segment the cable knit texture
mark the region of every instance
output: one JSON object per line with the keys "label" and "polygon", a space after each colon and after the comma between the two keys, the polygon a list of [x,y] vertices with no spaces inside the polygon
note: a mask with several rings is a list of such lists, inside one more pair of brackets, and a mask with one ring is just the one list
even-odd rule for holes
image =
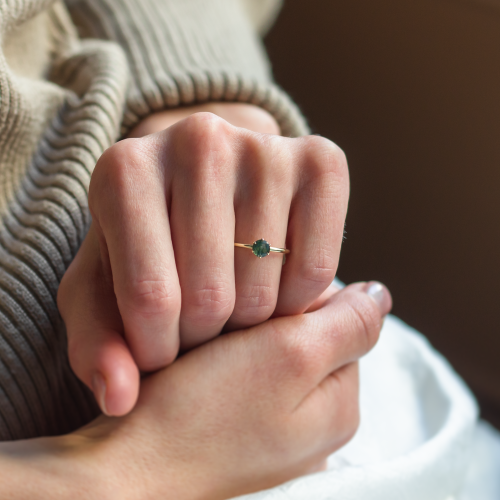
{"label": "cable knit texture", "polygon": [[[188,104],[212,101],[235,101],[253,103],[263,107],[275,116],[285,135],[301,135],[308,131],[295,105],[272,81],[268,63],[256,30],[266,28],[266,18],[250,15],[248,0],[75,0],[69,5],[49,0],[0,0],[0,441],[66,433],[88,422],[97,415],[98,410],[91,392],[78,380],[69,367],[64,326],[57,310],[56,299],[59,282],[76,253],[90,225],[87,196],[91,173],[101,153],[142,118],[155,111]],[[273,0],[253,0],[266,8],[270,17],[276,11]]]}

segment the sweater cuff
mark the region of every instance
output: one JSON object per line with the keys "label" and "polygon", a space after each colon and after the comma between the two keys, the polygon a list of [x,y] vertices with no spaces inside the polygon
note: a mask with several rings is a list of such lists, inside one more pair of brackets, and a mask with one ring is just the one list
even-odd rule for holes
{"label": "sweater cuff", "polygon": [[68,2],[71,14],[82,36],[111,40],[120,44],[127,54],[133,82],[129,89],[122,131],[123,136],[143,118],[152,113],[170,108],[213,101],[243,102],[260,106],[275,117],[284,136],[300,136],[308,133],[307,125],[295,104],[272,80],[269,64],[261,42],[247,15],[241,0],[73,0]]}

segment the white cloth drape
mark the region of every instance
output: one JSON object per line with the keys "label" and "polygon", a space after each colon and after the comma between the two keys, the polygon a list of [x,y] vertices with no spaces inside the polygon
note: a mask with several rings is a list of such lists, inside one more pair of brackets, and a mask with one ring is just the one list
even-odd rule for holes
{"label": "white cloth drape", "polygon": [[273,489],[242,497],[246,500],[500,500],[500,434],[487,424],[478,420],[475,400],[465,385],[442,356],[433,349],[424,337],[393,316],[386,318],[378,345],[360,362],[361,388],[360,396],[361,412],[361,425],[353,440],[329,458],[327,471],[297,479]]}

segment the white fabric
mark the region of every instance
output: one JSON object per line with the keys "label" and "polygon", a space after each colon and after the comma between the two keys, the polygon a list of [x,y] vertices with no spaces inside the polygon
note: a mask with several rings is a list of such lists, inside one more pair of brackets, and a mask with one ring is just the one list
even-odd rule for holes
{"label": "white fabric", "polygon": [[327,471],[297,479],[279,487],[239,498],[248,500],[500,500],[500,434],[485,423],[477,421],[477,406],[470,392],[443,357],[433,350],[424,337],[393,316],[388,316],[378,344],[360,363],[361,387],[361,425],[353,440],[329,458]]}
{"label": "white fabric", "polygon": [[255,28],[261,36],[264,36],[270,28],[278,15],[283,3],[283,0],[243,0],[243,4],[250,20]]}

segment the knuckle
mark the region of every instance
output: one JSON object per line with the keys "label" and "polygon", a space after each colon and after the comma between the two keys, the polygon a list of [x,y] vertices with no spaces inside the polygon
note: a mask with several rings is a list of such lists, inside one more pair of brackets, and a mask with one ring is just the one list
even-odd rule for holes
{"label": "knuckle", "polygon": [[261,162],[262,176],[265,182],[276,196],[292,198],[295,183],[294,160],[290,143],[291,139],[284,138],[276,136],[261,136],[261,143],[266,147],[266,155]]}
{"label": "knuckle", "polygon": [[183,312],[189,319],[191,323],[202,326],[213,325],[217,325],[226,322],[230,317],[234,307],[234,293],[232,293],[229,286],[221,283],[203,287],[193,291],[183,297]]}
{"label": "knuckle", "polygon": [[308,378],[309,375],[315,372],[317,367],[320,366],[324,356],[324,347],[315,342],[311,342],[311,336],[309,331],[298,325],[292,336],[289,330],[280,327],[273,323],[273,331],[280,356],[280,361],[283,367],[283,371],[289,376],[299,379]]}
{"label": "knuckle", "polygon": [[236,314],[239,319],[246,320],[251,320],[253,324],[257,324],[269,318],[275,310],[277,299],[277,292],[271,287],[267,285],[250,285],[238,290],[236,301]]}
{"label": "knuckle", "polygon": [[224,151],[228,144],[228,139],[231,134],[232,125],[213,113],[203,112],[194,114],[185,119],[179,128],[179,139],[188,145],[191,154],[203,158],[207,152],[214,151]]}
{"label": "knuckle", "polygon": [[359,390],[358,365],[355,363],[346,366],[329,375],[328,380],[329,387],[332,391],[327,390],[325,394],[331,402],[332,398],[336,402],[335,406],[334,417],[329,422],[327,433],[331,436],[330,449],[330,453],[341,447],[353,438],[359,426],[360,421]]}
{"label": "knuckle", "polygon": [[308,288],[318,289],[330,285],[334,279],[336,274],[337,268],[336,260],[326,252],[322,252],[316,259],[304,262],[300,270],[300,275],[304,285]]}
{"label": "knuckle", "polygon": [[[344,380],[342,384],[342,399],[343,403],[340,408],[338,431],[340,429],[339,436],[340,441],[339,445],[342,446],[353,438],[359,427],[360,421],[360,412],[358,390],[358,384],[354,387],[352,383],[348,383]],[[345,374],[344,378],[349,375]]]}
{"label": "knuckle", "polygon": [[119,196],[128,191],[133,183],[133,178],[138,172],[142,173],[145,167],[151,163],[146,161],[147,155],[145,151],[145,142],[141,139],[125,139],[115,144],[106,150],[100,157],[92,174],[89,190],[89,204],[92,206],[97,199],[102,195],[110,196],[110,192],[114,192]]}
{"label": "knuckle", "polygon": [[227,122],[213,113],[207,112],[200,112],[192,115],[182,121],[175,129],[176,154],[177,158],[186,158],[182,163],[190,173],[218,171],[223,167],[232,151],[231,142],[232,132],[233,127]]}
{"label": "knuckle", "polygon": [[335,442],[334,449],[337,449],[351,440],[358,430],[360,422],[360,412],[358,398],[354,395],[346,395],[343,399],[343,404],[339,409],[339,413],[337,416],[335,424]]}
{"label": "knuckle", "polygon": [[167,280],[142,280],[131,284],[126,291],[123,298],[117,299],[121,310],[128,310],[135,313],[147,316],[160,314],[179,315],[181,307],[181,297],[180,290]]}
{"label": "knuckle", "polygon": [[308,166],[308,170],[313,174],[321,176],[329,175],[333,175],[337,178],[348,180],[348,171],[346,155],[341,148],[331,141],[325,138],[318,136],[309,136],[301,139],[305,142],[305,155]]}

